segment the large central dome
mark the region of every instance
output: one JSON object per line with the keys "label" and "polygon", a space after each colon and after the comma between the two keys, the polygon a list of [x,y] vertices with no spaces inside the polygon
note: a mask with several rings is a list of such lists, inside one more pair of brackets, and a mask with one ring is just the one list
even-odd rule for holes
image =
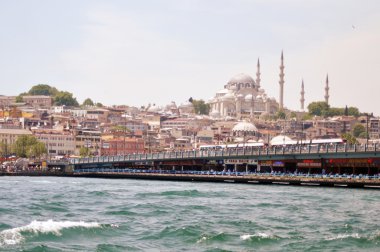
{"label": "large central dome", "polygon": [[237,75],[236,75],[230,79],[226,86],[229,89],[233,88],[233,87],[239,90],[239,89],[244,88],[254,88],[256,84],[252,77],[246,74],[242,73],[241,73]]}

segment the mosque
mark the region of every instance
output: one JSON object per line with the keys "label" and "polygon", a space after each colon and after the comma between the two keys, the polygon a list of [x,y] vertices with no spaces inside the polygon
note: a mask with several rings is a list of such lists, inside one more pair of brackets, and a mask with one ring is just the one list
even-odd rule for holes
{"label": "mosque", "polygon": [[[273,115],[278,111],[284,109],[284,75],[284,62],[283,51],[281,54],[281,59],[279,79],[279,102],[277,102],[275,98],[269,97],[261,87],[260,82],[261,82],[260,63],[258,59],[257,66],[256,78],[255,80],[247,74],[241,73],[231,78],[224,87],[225,88],[216,93],[217,94],[208,101],[210,108],[210,116],[213,118],[222,118],[231,117],[239,120],[247,118],[251,119],[256,115]],[[305,96],[304,83],[302,79],[300,105],[301,111],[305,111]],[[326,78],[325,94],[324,98],[326,103],[329,104],[329,85],[328,74]]]}
{"label": "mosque", "polygon": [[237,119],[250,118],[256,115],[265,115],[263,114],[271,115],[275,114],[278,110],[283,108],[283,96],[284,74],[283,54],[281,54],[280,77],[280,103],[277,102],[275,98],[269,97],[261,87],[260,82],[261,82],[260,75],[260,63],[258,59],[257,65],[256,80],[247,74],[241,73],[231,78],[224,87],[225,88],[216,93],[216,95],[207,102],[210,104],[210,116],[215,118],[222,117],[232,117]]}

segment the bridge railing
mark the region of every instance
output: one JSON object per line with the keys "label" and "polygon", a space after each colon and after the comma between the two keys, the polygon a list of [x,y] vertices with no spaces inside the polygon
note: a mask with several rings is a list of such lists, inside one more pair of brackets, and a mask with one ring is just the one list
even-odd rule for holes
{"label": "bridge railing", "polygon": [[283,146],[261,147],[248,147],[230,148],[219,150],[203,150],[181,151],[150,153],[144,153],[110,156],[104,156],[90,157],[75,159],[71,159],[70,163],[75,164],[98,163],[120,162],[129,161],[143,161],[152,160],[179,159],[200,158],[219,157],[223,158],[236,157],[263,156],[274,155],[303,154],[327,153],[362,152],[379,152],[377,144],[365,145],[335,144],[320,144],[318,145],[291,145]]}

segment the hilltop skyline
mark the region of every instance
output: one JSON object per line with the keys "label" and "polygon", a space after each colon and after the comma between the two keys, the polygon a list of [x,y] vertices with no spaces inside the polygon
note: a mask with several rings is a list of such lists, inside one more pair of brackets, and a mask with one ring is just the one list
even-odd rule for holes
{"label": "hilltop skyline", "polygon": [[88,97],[107,105],[124,104],[138,107],[149,103],[163,105],[174,101],[178,104],[185,102],[191,97],[207,101],[217,91],[223,88],[230,78],[242,72],[255,77],[257,59],[261,58],[261,85],[270,96],[279,100],[280,55],[283,49],[285,67],[284,104],[288,109],[299,110],[302,78],[305,86],[305,108],[311,102],[324,100],[325,78],[329,74],[330,104],[335,107],[354,106],[361,110],[380,114],[380,108],[377,104],[377,95],[380,91],[380,77],[377,73],[380,62],[378,45],[380,41],[380,3],[368,0],[365,5],[358,1],[310,1],[306,3],[296,0],[284,2],[271,1],[156,1],[127,2],[115,1],[33,1],[0,2],[0,24],[3,38],[0,42],[0,82],[2,87],[0,95],[16,95],[41,82],[73,93],[80,103]]}

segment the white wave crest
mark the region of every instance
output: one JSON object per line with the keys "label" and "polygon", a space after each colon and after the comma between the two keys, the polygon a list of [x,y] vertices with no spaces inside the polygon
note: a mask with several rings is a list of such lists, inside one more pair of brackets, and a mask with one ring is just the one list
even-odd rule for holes
{"label": "white wave crest", "polygon": [[326,239],[327,240],[340,240],[348,238],[352,238],[359,239],[361,238],[358,233],[355,233],[351,234],[339,234],[336,236],[331,237]]}
{"label": "white wave crest", "polygon": [[89,228],[96,228],[102,226],[96,222],[87,222],[81,221],[77,222],[69,221],[55,221],[51,220],[43,221],[38,221],[34,220],[28,225],[20,227],[5,230],[0,232],[0,246],[9,245],[14,245],[20,243],[23,239],[22,232],[30,232],[35,234],[42,233],[53,233],[56,235],[61,235],[61,230],[63,229],[76,227]]}
{"label": "white wave crest", "polygon": [[240,236],[240,239],[244,240],[248,240],[252,238],[269,239],[276,238],[276,236],[274,236],[274,235],[261,232],[259,232],[255,234],[244,234]]}

